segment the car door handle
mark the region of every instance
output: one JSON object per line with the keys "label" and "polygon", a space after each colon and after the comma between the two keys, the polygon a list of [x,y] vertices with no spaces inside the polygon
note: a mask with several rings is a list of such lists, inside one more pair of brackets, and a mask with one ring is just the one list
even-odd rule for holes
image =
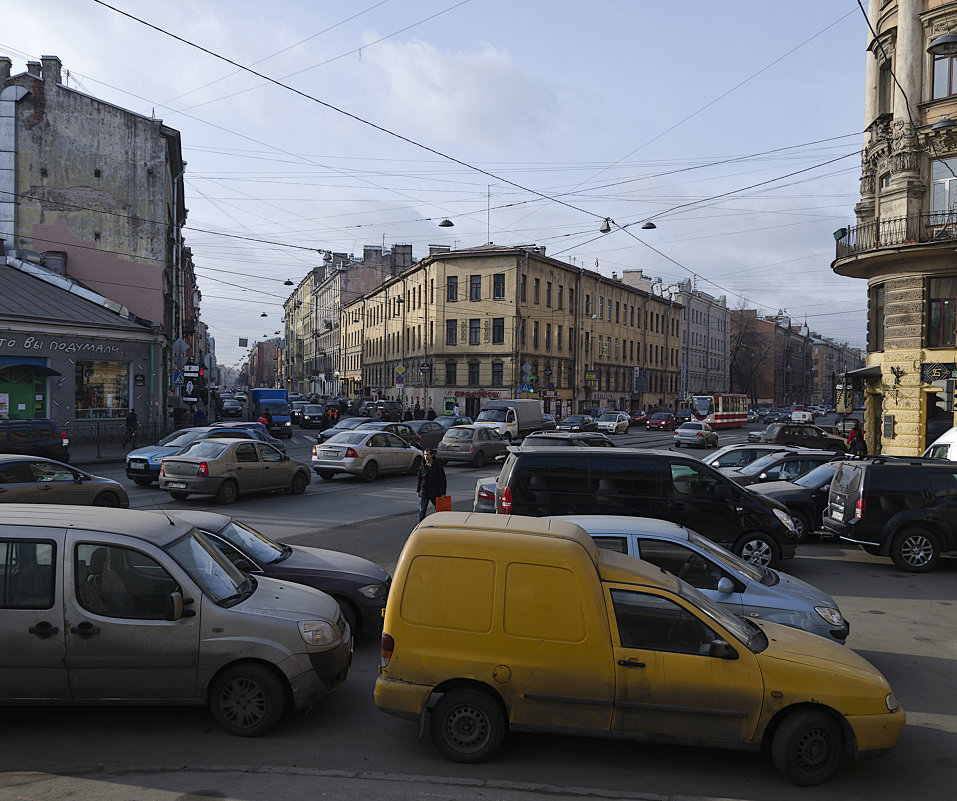
{"label": "car door handle", "polygon": [[646,666],[645,663],[630,659],[622,659],[617,661],[617,665],[625,667],[634,667],[643,668]]}
{"label": "car door handle", "polygon": [[42,621],[35,626],[31,626],[27,631],[41,639],[46,639],[58,633],[58,627],[54,626],[46,621]]}
{"label": "car door handle", "polygon": [[87,638],[100,633],[100,628],[86,621],[77,626],[71,627],[70,632],[80,637]]}

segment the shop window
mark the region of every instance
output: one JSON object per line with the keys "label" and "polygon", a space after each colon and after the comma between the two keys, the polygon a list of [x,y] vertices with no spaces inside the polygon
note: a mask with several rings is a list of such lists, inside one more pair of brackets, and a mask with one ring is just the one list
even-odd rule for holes
{"label": "shop window", "polygon": [[75,415],[76,419],[115,418],[125,417],[130,407],[130,394],[129,363],[118,361],[85,361],[77,360],[75,367]]}
{"label": "shop window", "polygon": [[[953,277],[931,279],[929,285],[927,340],[927,347],[931,348],[940,347],[953,347],[955,343],[955,331],[957,331],[957,278]],[[883,319],[883,300],[880,314]]]}

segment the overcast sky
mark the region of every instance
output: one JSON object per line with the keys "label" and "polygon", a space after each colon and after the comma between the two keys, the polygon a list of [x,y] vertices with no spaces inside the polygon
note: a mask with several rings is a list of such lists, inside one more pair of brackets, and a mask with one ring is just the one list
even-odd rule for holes
{"label": "overcast sky", "polygon": [[[853,223],[859,191],[866,25],[856,0],[658,2],[648,0],[355,0],[256,3],[241,0],[117,0],[109,4],[166,32],[149,27],[93,0],[5,0],[0,52],[13,58],[15,75],[43,54],[60,56],[70,86],[143,115],[153,115],[182,132],[189,214],[187,232],[203,297],[202,316],[216,338],[218,361],[231,366],[244,357],[238,338],[262,339],[280,330],[286,278],[298,283],[326,250],[361,254],[364,244],[412,243],[415,258],[427,255],[429,243],[469,248],[484,243],[545,245],[546,254],[605,273],[637,267],[668,282],[695,276],[699,289],[769,314],[783,309],[821,334],[859,346],[864,345],[866,282],[833,275],[834,230]],[[217,57],[221,55],[283,85],[264,80]],[[611,234],[597,232],[605,216],[616,222]],[[436,227],[447,216],[455,227]],[[651,217],[655,231],[639,227]]]}

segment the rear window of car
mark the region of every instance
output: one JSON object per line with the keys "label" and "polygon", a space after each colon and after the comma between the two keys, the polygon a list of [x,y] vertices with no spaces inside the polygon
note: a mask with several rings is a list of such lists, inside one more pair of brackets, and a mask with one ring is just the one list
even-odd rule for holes
{"label": "rear window of car", "polygon": [[678,430],[680,431],[683,430],[687,431],[689,430],[693,430],[695,431],[703,429],[703,425],[699,423],[686,422],[681,425]]}
{"label": "rear window of car", "polygon": [[353,445],[360,444],[373,432],[365,431],[351,432],[345,431],[334,435],[327,440],[326,444],[344,444]]}
{"label": "rear window of car", "polygon": [[471,440],[473,435],[472,429],[458,428],[453,427],[445,434],[444,439],[452,439]]}
{"label": "rear window of car", "polygon": [[831,490],[845,495],[851,493],[855,493],[859,491],[861,482],[862,470],[860,465],[848,464],[843,464],[838,469],[831,483]]}
{"label": "rear window of car", "polygon": [[218,458],[229,446],[225,443],[216,442],[215,440],[206,439],[198,442],[195,442],[183,449],[178,455],[185,456],[185,455],[213,459]]}

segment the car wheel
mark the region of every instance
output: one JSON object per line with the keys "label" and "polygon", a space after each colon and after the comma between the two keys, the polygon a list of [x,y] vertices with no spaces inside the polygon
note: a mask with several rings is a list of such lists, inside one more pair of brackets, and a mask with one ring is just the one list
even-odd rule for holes
{"label": "car wheel", "polygon": [[735,544],[733,550],[738,556],[751,563],[762,567],[773,566],[779,559],[778,547],[772,538],[762,532],[754,532],[742,536]]}
{"label": "car wheel", "polygon": [[407,475],[417,475],[421,467],[422,463],[422,458],[417,456],[413,460],[408,471]]}
{"label": "car wheel", "polygon": [[804,512],[796,512],[792,514],[792,520],[797,530],[798,542],[804,542],[809,538],[814,528]]}
{"label": "car wheel", "polygon": [[873,556],[881,556],[880,546],[870,545],[860,545],[861,549],[867,553]]}
{"label": "car wheel", "polygon": [[676,440],[674,443],[675,448],[680,448],[681,444],[680,442]]}
{"label": "car wheel", "polygon": [[493,755],[500,747],[506,732],[506,722],[502,711],[496,701],[485,692],[474,689],[462,688],[446,692],[435,706],[430,718],[430,734],[435,747],[447,758],[455,762],[470,763],[481,762]]}
{"label": "car wheel", "polygon": [[347,600],[337,597],[335,598],[340,608],[341,614],[348,624],[353,638],[357,637],[359,633],[359,619],[357,611],[353,605]]}
{"label": "car wheel", "polygon": [[307,476],[300,471],[296,473],[292,480],[290,487],[290,492],[295,495],[298,495],[304,493],[309,483]]}
{"label": "car wheel", "polygon": [[227,669],[213,682],[209,697],[210,709],[217,723],[230,734],[248,737],[259,736],[275,726],[284,711],[286,700],[284,689],[278,678],[266,668],[256,665],[241,665]]}
{"label": "car wheel", "polygon": [[332,471],[323,470],[318,472],[318,475],[324,480],[328,481],[334,478],[335,473]]}
{"label": "car wheel", "polygon": [[190,493],[179,491],[169,491],[170,498],[174,500],[181,501],[187,499]]}
{"label": "car wheel", "polygon": [[814,710],[800,710],[791,713],[780,725],[774,735],[771,748],[772,760],[777,770],[786,778],[795,784],[802,786],[816,785],[825,781],[834,773],[842,757],[843,738],[839,724],[825,712]]}
{"label": "car wheel", "polygon": [[909,528],[903,530],[895,536],[891,544],[890,555],[897,567],[908,572],[926,572],[932,570],[937,564],[940,558],[940,545],[937,536],[928,530],[919,528]]}
{"label": "car wheel", "polygon": [[150,486],[153,482],[152,479],[144,478],[138,478],[133,480],[137,486],[146,487]]}
{"label": "car wheel", "polygon": [[115,508],[120,506],[119,498],[114,492],[104,492],[97,495],[92,504],[94,506]]}
{"label": "car wheel", "polygon": [[479,450],[476,454],[472,461],[472,466],[478,468],[483,467],[486,462],[486,457],[484,451]]}
{"label": "car wheel", "polygon": [[378,464],[374,461],[368,461],[363,469],[362,474],[363,480],[370,482],[376,479],[378,472]]}
{"label": "car wheel", "polygon": [[234,502],[238,496],[238,487],[235,481],[228,478],[220,487],[216,495],[216,501],[221,504],[226,505]]}

